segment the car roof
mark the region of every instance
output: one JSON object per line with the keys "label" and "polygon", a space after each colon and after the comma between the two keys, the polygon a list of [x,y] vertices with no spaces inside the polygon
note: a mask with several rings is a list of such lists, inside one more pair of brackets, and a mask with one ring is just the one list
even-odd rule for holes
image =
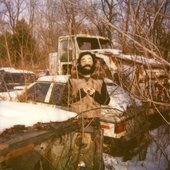
{"label": "car roof", "polygon": [[22,73],[29,74],[27,73],[31,74],[35,74],[33,72],[28,70],[16,69],[12,67],[2,67],[1,69],[0,67],[0,72],[4,72],[13,73],[21,73],[24,74]]}
{"label": "car roof", "polygon": [[58,75],[52,76],[54,75],[50,76],[43,76],[37,79],[39,80],[36,81],[41,82],[53,82],[66,83],[68,80],[70,76],[68,75]]}

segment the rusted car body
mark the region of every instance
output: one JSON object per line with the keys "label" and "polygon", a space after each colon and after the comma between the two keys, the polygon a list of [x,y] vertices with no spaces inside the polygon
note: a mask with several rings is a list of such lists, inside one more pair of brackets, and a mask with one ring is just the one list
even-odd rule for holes
{"label": "rusted car body", "polygon": [[84,126],[82,126],[82,120],[72,119],[72,120],[60,122],[38,123],[33,126],[27,127],[23,125],[17,125],[11,128],[5,130],[0,136],[0,170],[8,170],[6,169],[14,170],[55,170],[53,169],[62,170],[67,169],[72,170],[84,168],[83,169],[91,170],[94,169],[103,170],[104,168],[102,155],[103,143],[103,134],[98,120],[84,120]]}

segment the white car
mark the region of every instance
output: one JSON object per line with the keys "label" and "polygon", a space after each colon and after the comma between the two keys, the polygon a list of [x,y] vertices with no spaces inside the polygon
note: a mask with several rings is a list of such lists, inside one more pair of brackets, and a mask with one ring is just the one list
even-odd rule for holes
{"label": "white car", "polygon": [[[135,140],[142,141],[144,135],[147,130],[147,122],[145,118],[145,107],[142,102],[136,99],[131,97],[129,93],[109,79],[105,79],[110,96],[111,100],[108,106],[101,106],[101,112],[102,116],[100,118],[101,127],[104,129],[104,142],[109,145],[109,151],[116,153],[123,153],[127,151],[132,149],[132,144],[136,143],[136,145],[140,145]],[[65,85],[68,80],[69,76],[65,75],[58,75],[56,76],[47,76],[41,77],[35,82],[29,86],[27,88],[18,98],[21,101],[25,102],[25,101],[39,104],[43,104],[51,106],[68,110],[70,108],[63,107],[61,101],[62,103],[63,92]]]}
{"label": "white car", "polygon": [[37,81],[29,86],[19,97],[20,99],[24,99],[25,102],[11,101],[0,101],[0,169],[15,169],[19,170],[28,169],[32,170],[37,168],[37,166],[46,169],[62,169],[60,170],[68,169],[72,170],[84,167],[88,169],[96,169],[103,170],[102,152],[103,144],[103,138],[102,131],[100,127],[99,120],[90,121],[86,120],[83,124],[88,127],[84,129],[82,134],[81,120],[77,119],[77,114],[64,107],[60,106],[61,96],[60,90],[61,90],[65,77],[57,76],[56,81],[51,77],[47,77],[42,82],[41,78]]}

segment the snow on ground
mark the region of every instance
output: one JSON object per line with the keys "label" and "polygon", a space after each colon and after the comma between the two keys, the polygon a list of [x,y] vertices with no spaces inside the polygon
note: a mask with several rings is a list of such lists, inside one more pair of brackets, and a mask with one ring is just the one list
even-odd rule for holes
{"label": "snow on ground", "polygon": [[[124,162],[123,162],[121,157],[113,157],[107,154],[105,154],[103,155],[105,166],[105,170],[168,170],[168,162],[164,155],[165,154],[168,158],[168,154],[170,157],[170,143],[168,139],[168,127],[166,126],[162,126],[154,130],[150,131],[150,134],[154,139],[147,149],[146,159],[143,161],[139,161],[138,156],[139,155],[134,156],[131,160]],[[164,154],[161,152],[158,146],[155,142],[159,143],[159,144],[164,152]]]}

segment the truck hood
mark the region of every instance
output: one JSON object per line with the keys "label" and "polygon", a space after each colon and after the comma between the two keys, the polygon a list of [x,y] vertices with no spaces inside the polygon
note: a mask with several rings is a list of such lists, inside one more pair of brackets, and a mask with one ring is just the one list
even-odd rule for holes
{"label": "truck hood", "polygon": [[58,122],[65,121],[71,118],[76,116],[77,114],[73,112],[68,111],[57,108],[53,108],[48,106],[43,105],[39,105],[28,103],[11,102],[7,101],[1,101],[0,104],[0,133],[4,130],[11,127],[15,125],[20,125],[31,126],[37,123],[38,122],[46,123],[49,122]]}
{"label": "truck hood", "polygon": [[109,56],[112,55],[114,55],[119,56],[120,52],[120,50],[112,49],[98,49],[96,50],[91,50],[91,52],[94,52],[99,59],[100,57],[103,61],[104,59],[104,61],[110,70],[111,72],[118,69],[117,68],[117,67],[113,61],[111,60]]}
{"label": "truck hood", "polygon": [[113,69],[113,65],[115,65],[114,62],[111,61],[108,56],[116,56],[117,58],[129,61],[135,62],[143,65],[146,65],[151,64],[149,65],[154,66],[165,69],[165,66],[169,68],[170,68],[170,64],[165,60],[161,58],[159,59],[149,58],[144,56],[138,55],[127,55],[122,53],[121,50],[113,49],[97,49],[95,50],[90,50],[95,53],[97,57],[102,58],[106,63],[109,67]]}
{"label": "truck hood", "polygon": [[119,55],[121,52],[121,50],[115,49],[97,49],[93,50],[90,50],[95,53],[99,53],[103,54],[108,53],[116,55]]}

